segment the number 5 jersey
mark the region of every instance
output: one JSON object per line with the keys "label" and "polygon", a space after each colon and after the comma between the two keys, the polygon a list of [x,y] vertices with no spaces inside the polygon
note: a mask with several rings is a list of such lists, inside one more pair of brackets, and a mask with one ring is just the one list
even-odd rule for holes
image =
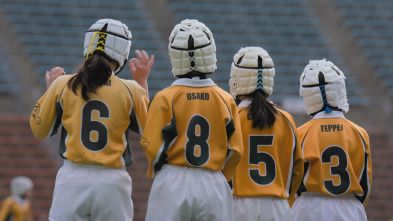
{"label": "number 5 jersey", "polygon": [[301,151],[297,136],[296,126],[291,115],[282,110],[277,109],[276,120],[272,127],[266,126],[262,130],[258,127],[252,129],[252,120],[250,115],[248,105],[252,102],[247,100],[240,103],[238,109],[242,127],[244,150],[244,154],[233,178],[233,195],[241,197],[258,197],[273,196],[289,200],[292,204],[296,191],[300,184],[303,173],[303,162],[301,156]]}
{"label": "number 5 jersey", "polygon": [[369,137],[365,130],[349,120],[345,119],[344,114],[338,111],[334,111],[327,114],[323,112],[316,114],[313,119],[298,128],[299,138],[301,142],[303,157],[305,164],[305,172],[303,180],[298,192],[300,193],[306,191],[332,196],[338,196],[354,194],[359,201],[365,206],[369,197],[372,178],[371,156],[370,152]]}
{"label": "number 5 jersey", "polygon": [[177,166],[204,168],[215,171],[221,171],[229,181],[241,157],[243,149],[241,135],[240,124],[236,110],[236,105],[232,97],[226,92],[214,84],[211,79],[194,79],[182,78],[174,81],[172,85],[156,94],[149,107],[147,121],[143,135],[141,139],[141,144],[149,160],[148,177],[152,177],[156,171],[159,171],[164,164],[169,164]]}
{"label": "number 5 jersey", "polygon": [[62,124],[62,129],[60,141],[59,154],[64,158],[76,163],[98,164],[113,168],[118,168],[127,166],[132,163],[131,149],[127,137],[130,130],[140,134],[142,133],[147,113],[148,100],[145,94],[145,90],[134,81],[121,79],[112,74],[106,84],[99,87],[95,93],[89,93],[90,100],[85,101],[80,94],[80,85],[77,89],[78,95],[74,94],[72,90],[66,84],[71,77],[69,74],[56,79],[46,92],[37,102],[30,118],[30,126],[35,136],[39,139],[44,139],[56,133],[59,125]]}

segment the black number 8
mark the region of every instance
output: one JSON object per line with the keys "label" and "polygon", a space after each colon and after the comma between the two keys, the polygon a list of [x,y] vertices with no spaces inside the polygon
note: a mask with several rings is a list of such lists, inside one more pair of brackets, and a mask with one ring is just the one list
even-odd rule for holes
{"label": "black number 8", "polygon": [[[109,118],[109,109],[106,104],[101,101],[97,100],[92,100],[87,102],[83,108],[82,113],[82,118],[81,139],[82,143],[88,150],[95,151],[99,151],[105,148],[107,144],[108,140],[108,130],[106,126],[101,121],[92,120],[92,111],[99,111],[99,118]],[[93,141],[92,142],[90,134],[94,131],[98,133],[97,140]]]}
{"label": "black number 8", "polygon": [[[199,115],[194,115],[190,120],[188,124],[187,132],[187,136],[188,140],[185,145],[185,150],[186,154],[185,154],[187,162],[194,166],[201,166],[207,163],[210,154],[209,151],[209,145],[207,141],[210,135],[210,126],[208,121],[203,117]],[[199,146],[200,150],[198,155],[195,154],[195,148]],[[199,134],[197,134],[197,128],[199,125]]]}

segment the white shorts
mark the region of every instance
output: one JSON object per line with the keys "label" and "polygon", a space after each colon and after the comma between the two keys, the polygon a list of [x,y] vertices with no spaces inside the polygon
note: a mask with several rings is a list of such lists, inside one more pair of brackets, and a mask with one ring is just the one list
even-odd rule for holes
{"label": "white shorts", "polygon": [[240,197],[234,196],[234,202],[233,200],[234,210],[234,217],[235,221],[287,221],[291,221],[291,214],[290,207],[287,200],[282,198],[274,197]]}
{"label": "white shorts", "polygon": [[216,172],[209,170],[198,168],[180,167],[165,164],[154,179],[149,197],[146,217],[146,221],[211,221],[233,221],[233,202],[231,190],[225,177],[220,171]]}
{"label": "white shorts", "polygon": [[49,221],[85,221],[89,220],[100,221],[118,220],[131,221],[133,218],[133,204],[131,198],[131,190],[132,180],[125,168],[113,169],[98,165],[78,164],[65,160],[63,165],[59,170],[56,179],[52,204],[49,214]]}
{"label": "white shorts", "polygon": [[301,193],[301,196],[295,200],[294,204],[291,210],[292,216],[293,221],[316,221],[314,220],[323,221],[367,221],[367,217],[363,205],[356,199],[354,195],[333,197],[309,192]]}

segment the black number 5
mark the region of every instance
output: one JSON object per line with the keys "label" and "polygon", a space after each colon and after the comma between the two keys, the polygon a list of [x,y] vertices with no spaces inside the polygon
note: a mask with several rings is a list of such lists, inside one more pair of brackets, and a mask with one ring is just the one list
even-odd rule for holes
{"label": "black number 5", "polygon": [[343,148],[342,148],[338,146],[331,146],[327,148],[322,152],[321,159],[323,164],[328,164],[332,163],[332,157],[334,156],[338,157],[338,165],[334,166],[330,166],[330,171],[331,175],[338,175],[339,177],[339,184],[335,185],[331,179],[325,179],[324,181],[324,185],[326,190],[333,195],[338,195],[342,194],[346,192],[350,186],[350,176],[347,170],[346,171],[348,164],[347,155]]}
{"label": "black number 5", "polygon": [[274,158],[269,154],[265,152],[258,152],[258,146],[272,146],[273,144],[274,136],[270,135],[257,135],[259,136],[254,135],[249,137],[249,147],[250,145],[249,154],[249,165],[257,165],[261,162],[265,164],[265,168],[266,172],[265,175],[260,175],[259,169],[249,169],[249,173],[250,177],[256,184],[263,185],[267,185],[271,183],[275,180],[276,174],[276,164]]}
{"label": "black number 5", "polygon": [[[108,130],[106,126],[101,121],[92,120],[92,115],[93,111],[99,111],[99,118],[109,118],[109,109],[106,104],[101,101],[97,100],[92,100],[87,102],[83,108],[82,113],[81,137],[82,144],[88,149],[92,151],[99,151],[106,147],[108,139]],[[97,140],[91,140],[91,134],[94,130],[97,134]]]}

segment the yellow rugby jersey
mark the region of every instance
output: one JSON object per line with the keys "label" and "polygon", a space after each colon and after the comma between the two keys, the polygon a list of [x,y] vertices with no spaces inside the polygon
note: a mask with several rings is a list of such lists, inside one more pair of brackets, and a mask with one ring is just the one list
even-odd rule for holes
{"label": "yellow rugby jersey", "polygon": [[342,112],[334,111],[331,113],[319,113],[311,120],[298,128],[299,136],[301,142],[303,157],[305,164],[305,174],[300,188],[298,192],[308,191],[333,196],[340,196],[350,194],[355,194],[356,198],[365,206],[369,197],[372,180],[372,170],[369,137],[366,131],[354,123],[346,119]]}
{"label": "yellow rugby jersey", "polygon": [[244,153],[233,177],[233,195],[241,197],[274,196],[287,199],[291,197],[292,201],[303,177],[303,164],[300,146],[297,137],[297,133],[296,126],[291,115],[283,110],[277,109],[276,120],[273,126],[261,129],[258,127],[252,129],[252,121],[249,115],[249,107],[250,101],[245,100],[240,103],[238,109],[240,119],[243,138]]}
{"label": "yellow rugby jersey", "polygon": [[[113,75],[109,78],[107,83],[101,86],[96,90],[96,94],[89,93],[90,100],[86,101],[79,95],[75,95],[70,88],[66,85],[71,76],[65,75],[56,79],[44,95],[38,101],[35,106],[30,118],[30,126],[35,136],[39,139],[44,139],[56,133],[59,125],[62,124],[62,129],[60,141],[59,154],[64,158],[76,163],[80,163],[97,164],[113,168],[118,168],[130,165],[132,161],[131,149],[128,140],[128,129],[142,135],[147,113],[148,101],[145,90],[134,81],[121,79]],[[80,85],[76,90],[80,92]]]}
{"label": "yellow rugby jersey", "polygon": [[239,118],[236,111],[236,104],[229,94],[214,84],[211,79],[194,79],[178,79],[169,87],[156,94],[149,107],[145,130],[141,139],[141,144],[144,149],[149,161],[149,166],[147,175],[150,179],[155,172],[160,170],[163,164],[168,164],[187,167],[196,167],[208,169],[215,171],[221,171],[228,181],[230,180],[243,152]]}
{"label": "yellow rugby jersey", "polygon": [[16,201],[12,196],[6,198],[2,204],[0,212],[0,221],[32,221],[31,206],[29,201],[25,201],[21,203]]}

